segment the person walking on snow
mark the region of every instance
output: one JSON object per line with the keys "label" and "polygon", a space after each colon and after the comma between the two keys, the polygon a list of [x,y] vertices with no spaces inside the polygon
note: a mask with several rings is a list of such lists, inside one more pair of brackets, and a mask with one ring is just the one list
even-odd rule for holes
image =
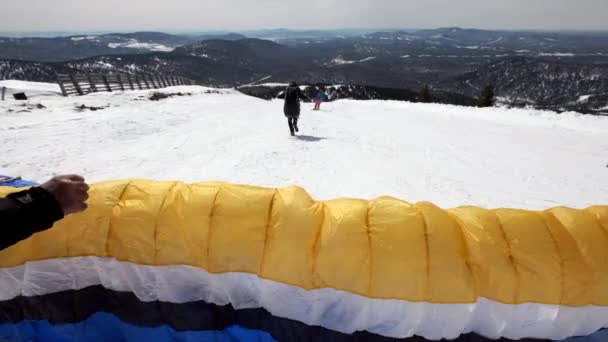
{"label": "person walking on snow", "polygon": [[288,123],[291,135],[294,136],[299,130],[298,125],[298,121],[300,113],[300,100],[308,98],[302,93],[296,82],[292,82],[287,88],[283,94],[284,98],[284,114],[288,120]]}
{"label": "person walking on snow", "polygon": [[324,88],[322,86],[319,91],[317,93],[314,100],[315,104],[314,109],[316,111],[320,110],[320,106],[322,102],[324,102],[328,101],[329,98]]}

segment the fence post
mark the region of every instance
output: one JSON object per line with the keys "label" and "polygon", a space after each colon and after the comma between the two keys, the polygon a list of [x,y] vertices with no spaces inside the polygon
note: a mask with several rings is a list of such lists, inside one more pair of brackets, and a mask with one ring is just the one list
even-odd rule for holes
{"label": "fence post", "polygon": [[156,89],[157,87],[155,83],[153,75],[148,74],[146,77],[150,80],[149,81],[151,88],[149,89]]}
{"label": "fence post", "polygon": [[132,80],[130,76],[130,74],[126,74],[127,78],[127,80],[129,84],[131,90],[135,90]]}
{"label": "fence post", "polygon": [[[59,75],[57,75],[57,82],[59,86],[63,96],[65,97],[69,96],[68,95],[62,80],[61,79]],[[3,93],[2,100],[4,100],[4,90]]]}
{"label": "fence post", "polygon": [[97,92],[97,88],[95,82],[94,84],[93,77],[91,75],[87,75],[87,77],[89,84],[90,88],[93,92]]}
{"label": "fence post", "polygon": [[79,95],[84,95],[82,90],[78,82],[74,76],[73,74],[69,74],[69,76],[76,90]]}
{"label": "fence post", "polygon": [[156,79],[157,83],[158,81],[159,88],[164,88],[164,85],[162,81],[162,77],[157,74],[155,75]]}
{"label": "fence post", "polygon": [[117,79],[120,87],[123,92],[125,90],[124,85],[122,81],[121,75],[119,72],[117,75]]}
{"label": "fence post", "polygon": [[7,87],[3,86],[1,92],[1,100],[3,101],[5,100],[5,96],[6,88]]}
{"label": "fence post", "polygon": [[108,92],[112,92],[112,90],[108,81],[108,79],[106,75],[103,75],[102,78],[104,83],[106,87],[106,89]]}
{"label": "fence post", "polygon": [[143,90],[143,89],[140,77],[136,74],[135,76],[134,74],[136,84],[138,85],[139,90]]}
{"label": "fence post", "polygon": [[147,76],[146,74],[142,74],[142,78],[146,87],[146,89],[151,89],[150,86],[149,82],[148,81]]}

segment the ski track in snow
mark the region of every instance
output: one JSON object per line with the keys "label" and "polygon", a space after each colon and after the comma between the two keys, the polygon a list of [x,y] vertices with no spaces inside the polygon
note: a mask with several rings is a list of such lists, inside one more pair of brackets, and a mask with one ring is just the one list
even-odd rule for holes
{"label": "ski track in snow", "polygon": [[[301,185],[317,200],[343,197],[372,198],[388,194],[411,202],[427,200],[444,207],[467,205],[540,209],[562,205],[578,207],[608,203],[608,118],[569,113],[558,115],[550,112],[498,108],[484,109],[387,101],[362,101],[344,100],[323,104],[321,112],[312,112],[312,104],[303,104],[299,138],[290,137],[280,101],[266,101],[243,95],[233,90],[220,90],[223,94],[206,94],[207,87],[171,87],[156,92],[192,92],[193,96],[174,97],[156,102],[146,99],[154,90],[94,94],[81,97],[42,96],[33,98],[30,103],[41,103],[48,108],[20,113],[7,111],[20,108],[14,100],[0,102],[0,173],[42,181],[57,173],[81,173],[90,181],[138,178],[195,182],[214,180],[274,187]],[[82,104],[89,106],[110,106],[104,110],[77,112],[74,107]]]}

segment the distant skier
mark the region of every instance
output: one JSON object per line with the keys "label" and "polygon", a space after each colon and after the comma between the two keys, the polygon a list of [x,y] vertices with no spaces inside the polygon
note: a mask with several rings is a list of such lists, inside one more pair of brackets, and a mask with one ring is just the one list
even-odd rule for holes
{"label": "distant skier", "polygon": [[325,90],[325,88],[321,87],[319,91],[317,93],[314,100],[315,104],[314,109],[316,111],[320,110],[321,103],[329,100],[329,97]]}
{"label": "distant skier", "polygon": [[296,82],[292,82],[281,97],[284,97],[284,114],[287,118],[290,132],[293,137],[299,130],[298,125],[298,121],[300,113],[300,100],[308,98],[302,93]]}

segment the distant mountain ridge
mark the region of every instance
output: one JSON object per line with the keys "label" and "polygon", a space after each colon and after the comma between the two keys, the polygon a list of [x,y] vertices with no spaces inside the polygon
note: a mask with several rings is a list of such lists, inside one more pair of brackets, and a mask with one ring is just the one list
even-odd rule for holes
{"label": "distant mountain ridge", "polygon": [[[438,93],[475,98],[485,85],[494,85],[500,100],[509,105],[527,105],[557,110],[575,110],[592,113],[601,112],[608,108],[608,33],[494,31],[453,28],[441,28],[433,30],[400,30],[364,33],[351,31],[341,35],[336,31],[305,31],[271,30],[250,33],[267,39],[254,38],[236,33],[220,33],[209,35],[175,35],[158,32],[141,32],[55,38],[0,38],[0,77],[42,81],[52,80],[54,73],[73,72],[157,72],[175,74],[194,79],[205,85],[233,87],[265,78],[270,82],[286,83],[294,80],[308,84],[347,84],[386,89],[402,89],[416,92],[427,83]],[[36,60],[42,54],[46,58]]]}

